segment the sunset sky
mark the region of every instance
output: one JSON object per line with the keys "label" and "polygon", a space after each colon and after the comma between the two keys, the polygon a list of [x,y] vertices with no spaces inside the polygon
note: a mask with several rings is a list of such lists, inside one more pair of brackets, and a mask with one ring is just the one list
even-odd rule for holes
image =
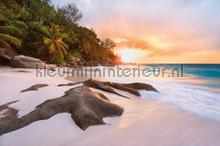
{"label": "sunset sky", "polygon": [[62,6],[69,3],[75,3],[83,13],[83,17],[79,24],[93,28],[100,37],[113,39],[117,44],[116,53],[129,57],[124,61],[130,61],[140,63],[220,63],[220,0],[53,0],[53,4],[56,6]]}

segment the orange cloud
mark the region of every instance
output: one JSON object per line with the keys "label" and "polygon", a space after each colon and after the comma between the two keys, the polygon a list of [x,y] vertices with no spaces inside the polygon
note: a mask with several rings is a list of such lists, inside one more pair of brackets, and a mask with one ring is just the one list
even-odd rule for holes
{"label": "orange cloud", "polygon": [[146,55],[136,55],[139,57],[135,57],[137,62],[156,63],[220,63],[220,45],[219,41],[220,33],[219,26],[220,28],[220,20],[216,17],[220,12],[219,5],[220,7],[220,1],[216,0],[211,1],[203,0],[186,1],[180,0],[171,0],[167,1],[161,0],[136,0],[138,1],[130,0],[126,0],[126,2],[117,0],[105,1],[96,0],[88,1],[78,1],[78,5],[82,11],[84,17],[83,18],[81,24],[94,28],[98,34],[100,36],[104,38],[110,38],[116,41],[117,45],[117,49],[124,48],[128,48],[140,50],[146,50]]}

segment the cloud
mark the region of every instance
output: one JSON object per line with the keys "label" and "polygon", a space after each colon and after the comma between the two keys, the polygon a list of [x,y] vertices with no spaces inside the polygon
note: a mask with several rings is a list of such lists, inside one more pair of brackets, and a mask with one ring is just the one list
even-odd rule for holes
{"label": "cloud", "polygon": [[[53,4],[65,4],[71,2],[76,3],[83,13],[83,17],[81,24],[95,29],[98,34],[102,37],[109,37],[113,39],[119,38],[123,38],[129,41],[121,43],[119,46],[135,47],[135,48],[151,50],[153,55],[159,54],[163,56],[168,56],[174,51],[182,53],[186,52],[196,54],[195,52],[204,51],[209,52],[216,51],[220,52],[220,1],[218,0],[63,0],[53,0]],[[216,61],[220,62],[220,59]]]}

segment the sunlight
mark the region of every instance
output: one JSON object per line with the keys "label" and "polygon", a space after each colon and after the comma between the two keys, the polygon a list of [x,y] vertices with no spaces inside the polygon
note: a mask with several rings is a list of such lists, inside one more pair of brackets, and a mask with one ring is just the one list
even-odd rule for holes
{"label": "sunlight", "polygon": [[152,46],[158,49],[166,49],[172,46],[172,44],[167,41],[168,40],[162,39],[162,38],[158,36],[159,37],[155,36],[149,36],[151,37],[146,37],[147,43],[151,44]]}
{"label": "sunlight", "polygon": [[139,57],[144,55],[142,54],[146,54],[146,50],[142,50],[131,48],[120,48],[122,49],[117,49],[116,52],[117,55],[121,57],[121,61],[124,63],[133,63],[137,62],[138,58],[141,58]]}

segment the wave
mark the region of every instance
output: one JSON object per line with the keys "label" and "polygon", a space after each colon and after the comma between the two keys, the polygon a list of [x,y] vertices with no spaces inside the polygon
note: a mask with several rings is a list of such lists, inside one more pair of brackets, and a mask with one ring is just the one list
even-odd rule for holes
{"label": "wave", "polygon": [[[140,91],[143,99],[152,99],[161,101],[171,105],[175,107],[206,118],[215,120],[220,122],[220,81],[219,74],[212,73],[213,70],[217,71],[220,69],[220,65],[184,65],[184,77],[153,77],[155,78],[138,77],[136,76],[127,78],[119,77],[113,77],[103,78],[106,80],[125,83],[130,82],[142,82],[150,84],[154,86],[160,93],[148,92],[144,91]],[[164,67],[168,68],[167,73],[169,74],[170,69],[177,67],[182,67],[179,65],[146,65],[141,67],[141,69],[147,66],[151,68],[156,67],[160,67],[158,68]],[[122,68],[134,68],[137,66],[122,66]],[[192,72],[188,72],[191,68],[196,68]],[[200,71],[197,70],[202,70]]]}
{"label": "wave", "polygon": [[205,87],[198,86],[179,83],[164,82],[160,81],[161,82],[153,82],[154,86],[158,89],[160,93],[155,93],[151,92],[141,91],[141,94],[142,98],[147,99],[152,98],[150,99],[155,99],[169,104],[174,106],[178,108],[198,115],[207,118],[220,122],[220,93],[216,92],[210,92],[206,90],[205,91]]}

